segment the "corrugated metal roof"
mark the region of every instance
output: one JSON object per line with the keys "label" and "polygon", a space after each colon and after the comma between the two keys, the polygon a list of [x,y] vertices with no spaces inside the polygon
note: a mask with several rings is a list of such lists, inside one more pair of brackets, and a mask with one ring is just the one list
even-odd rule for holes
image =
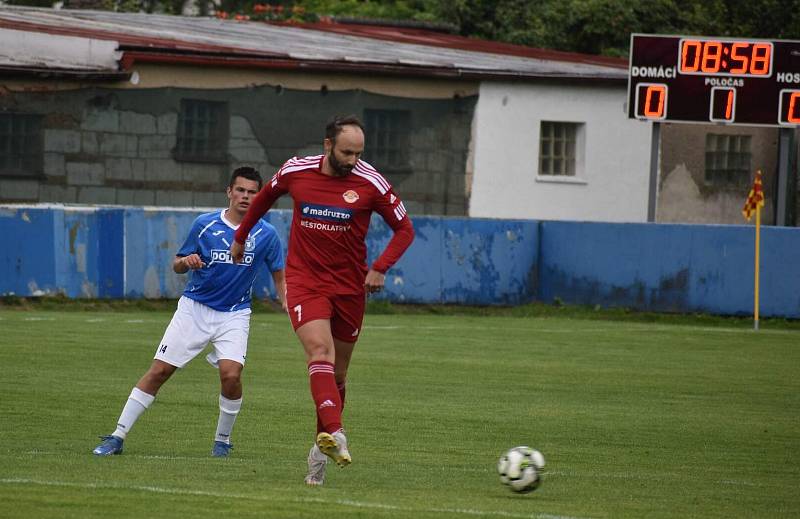
{"label": "corrugated metal roof", "polygon": [[334,21],[309,24],[302,24],[303,28],[369,37],[384,40],[472,51],[557,61],[607,66],[628,69],[628,59],[616,58],[551,50],[480,39],[464,37],[440,31],[427,30],[423,28],[388,24],[384,25],[350,21],[339,23]]}
{"label": "corrugated metal roof", "polygon": [[[208,18],[80,10],[60,10],[25,7],[0,6],[0,30],[11,29],[116,41],[121,51],[130,55],[125,65],[135,60],[216,63],[234,66],[301,68],[308,70],[350,70],[412,75],[433,75],[476,79],[505,78],[558,78],[562,79],[624,81],[628,78],[626,61],[533,49],[468,39],[429,31],[409,30],[376,30],[370,26],[310,24],[294,25],[236,21]],[[0,48],[0,56],[14,56],[15,48]]]}
{"label": "corrugated metal roof", "polygon": [[62,68],[90,72],[100,71],[109,72],[116,71],[121,54],[117,49],[117,43],[113,41],[66,36],[8,29],[0,31],[0,66],[14,67],[33,66],[45,69],[55,69]]}

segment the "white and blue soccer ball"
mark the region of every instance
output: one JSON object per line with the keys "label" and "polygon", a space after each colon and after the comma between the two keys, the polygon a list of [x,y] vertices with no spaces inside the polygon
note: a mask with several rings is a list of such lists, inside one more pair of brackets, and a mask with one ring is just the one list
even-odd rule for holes
{"label": "white and blue soccer ball", "polygon": [[528,493],[534,491],[540,486],[545,459],[541,452],[526,446],[517,446],[504,453],[498,461],[497,467],[501,482],[515,492],[520,493]]}

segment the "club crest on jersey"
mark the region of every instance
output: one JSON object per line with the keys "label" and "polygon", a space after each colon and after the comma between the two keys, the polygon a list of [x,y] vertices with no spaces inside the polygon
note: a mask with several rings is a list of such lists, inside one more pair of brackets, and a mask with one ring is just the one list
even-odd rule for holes
{"label": "club crest on jersey", "polygon": [[246,239],[245,246],[245,251],[249,252],[254,250],[255,246],[255,238],[250,236]]}
{"label": "club crest on jersey", "polygon": [[347,190],[349,191],[344,192],[342,196],[345,201],[352,204],[356,202],[359,198],[359,197],[358,193],[352,190]]}

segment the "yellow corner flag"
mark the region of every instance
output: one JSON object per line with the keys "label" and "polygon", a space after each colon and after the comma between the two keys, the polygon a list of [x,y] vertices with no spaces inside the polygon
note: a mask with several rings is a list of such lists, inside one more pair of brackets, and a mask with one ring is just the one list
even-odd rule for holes
{"label": "yellow corner flag", "polygon": [[742,210],[742,213],[749,222],[754,212],[756,214],[755,235],[754,281],[754,329],[759,331],[759,284],[760,262],[760,232],[761,208],[764,207],[764,196],[762,186],[761,171],[757,170],[752,187]]}
{"label": "yellow corner flag", "polygon": [[759,169],[755,175],[752,187],[742,210],[743,215],[749,222],[758,207],[764,207],[764,199],[761,176],[761,172]]}

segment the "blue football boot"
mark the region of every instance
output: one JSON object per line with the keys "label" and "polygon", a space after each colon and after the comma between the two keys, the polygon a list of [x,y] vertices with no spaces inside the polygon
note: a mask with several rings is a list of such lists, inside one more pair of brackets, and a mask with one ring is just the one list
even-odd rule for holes
{"label": "blue football boot", "polygon": [[219,441],[215,441],[211,453],[213,457],[226,458],[229,456],[230,452],[234,445]]}
{"label": "blue football boot", "polygon": [[112,435],[99,437],[104,441],[93,450],[93,454],[99,456],[104,456],[117,455],[123,453],[123,439]]}

